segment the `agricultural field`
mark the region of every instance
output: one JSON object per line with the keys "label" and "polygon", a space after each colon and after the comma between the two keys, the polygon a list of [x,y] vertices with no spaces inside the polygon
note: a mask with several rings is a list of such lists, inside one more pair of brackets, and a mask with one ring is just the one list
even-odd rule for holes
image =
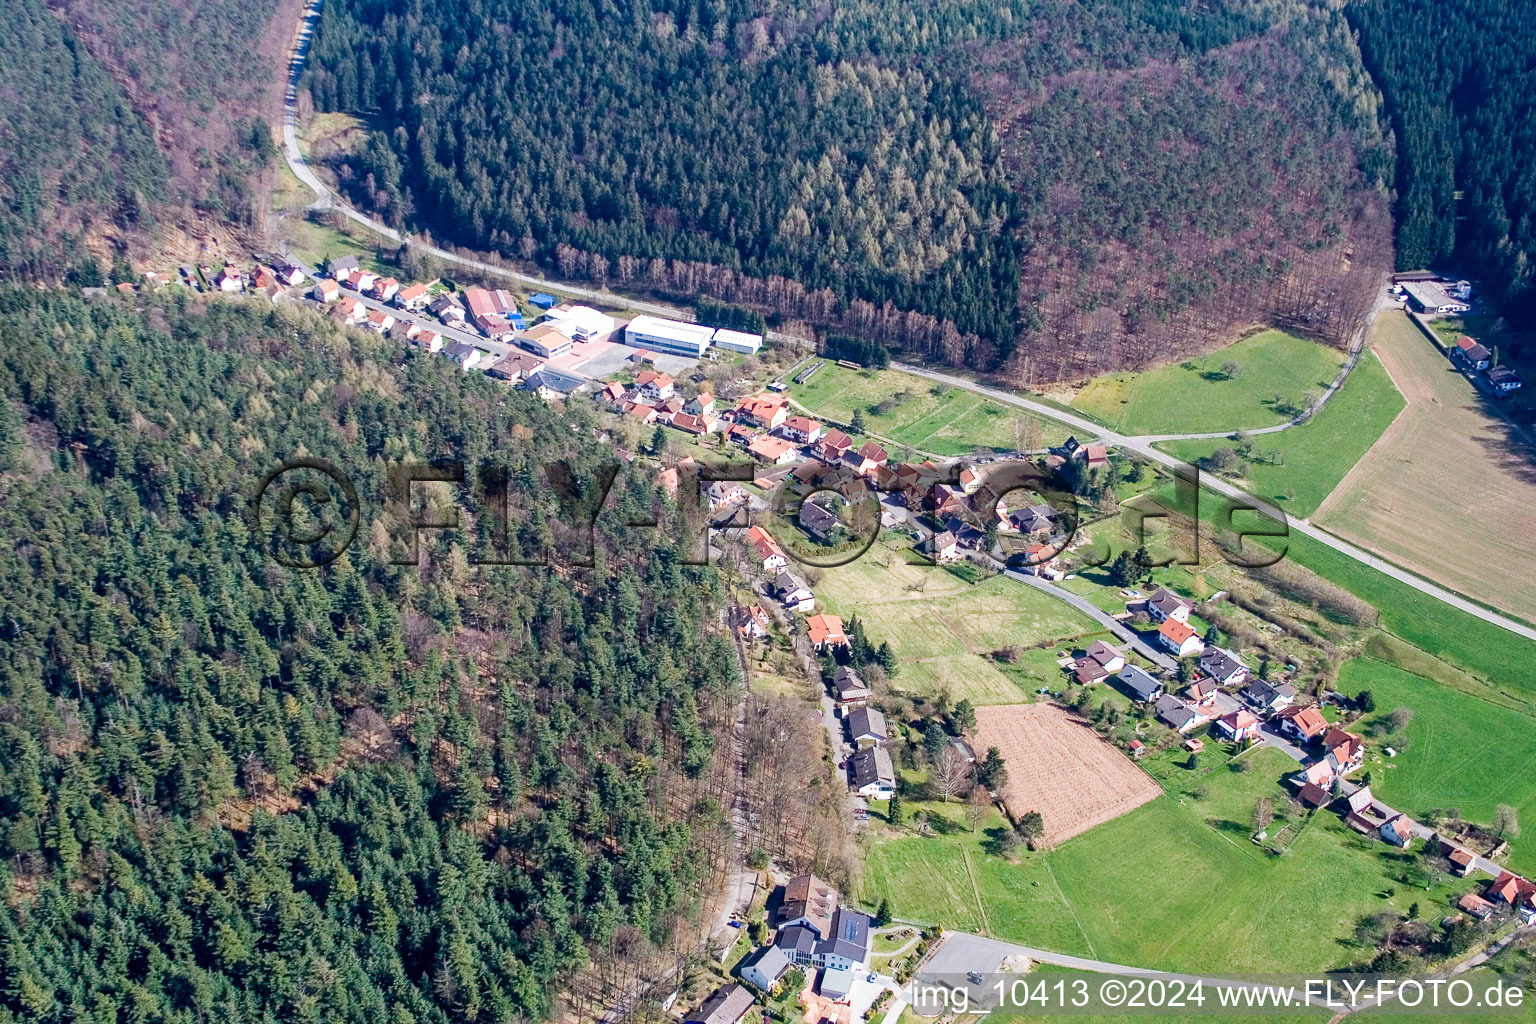
{"label": "agricultural field", "polygon": [[1510,567],[1536,565],[1536,451],[1525,445],[1508,424],[1485,411],[1484,400],[1404,314],[1388,313],[1379,318],[1376,349],[1409,405],[1316,512],[1314,522],[1411,570],[1507,612],[1528,617],[1536,606],[1536,573],[1512,571]]}
{"label": "agricultural field", "polygon": [[[1139,373],[1118,373],[1095,378],[1071,397],[1070,406],[1128,434],[1187,433],[1249,429],[1282,423],[1289,418],[1275,396],[1299,405],[1307,391],[1323,392],[1336,376],[1346,356],[1341,351],[1276,330],[1265,330],[1201,357]],[[1232,366],[1238,367],[1234,376],[1225,371]]]}
{"label": "agricultural field", "polygon": [[966,391],[938,384],[894,370],[853,371],[828,361],[805,385],[791,385],[790,397],[816,415],[841,424],[849,424],[855,411],[861,412],[868,432],[899,445],[945,457],[968,455],[980,448],[1008,452],[1058,443],[1067,436],[1065,429],[1013,408],[1005,407]]}
{"label": "agricultural field", "polygon": [[971,585],[939,567],[907,564],[902,551],[878,542],[868,553],[847,565],[827,570],[814,589],[826,610],[847,620],[857,614],[872,642],[889,641],[901,661],[892,685],[906,692],[931,696],[947,688],[954,699],[968,698],[977,704],[1014,703],[1025,699],[1026,689],[989,657],[990,653],[1013,644],[1027,647],[1067,643],[1100,629],[1099,625],[1054,598],[999,576]]}
{"label": "agricultural field", "polygon": [[1393,708],[1405,707],[1414,712],[1406,730],[1406,748],[1398,756],[1372,768],[1372,789],[1391,805],[1410,812],[1458,806],[1466,820],[1488,824],[1497,804],[1510,804],[1520,811],[1523,825],[1533,838],[1512,840],[1511,868],[1524,872],[1536,872],[1536,774],[1529,769],[1536,760],[1536,716],[1496,705],[1374,659],[1356,658],[1341,667],[1340,688],[1347,693],[1370,689],[1378,711],[1364,723],[1368,734],[1373,723],[1384,725]]}
{"label": "agricultural field", "polygon": [[1165,970],[1248,971],[1314,970],[1351,963],[1371,954],[1353,941],[1354,927],[1363,916],[1384,911],[1402,913],[1415,901],[1429,921],[1472,886],[1459,878],[1427,893],[1401,881],[1415,857],[1360,838],[1327,812],[1311,816],[1283,856],[1273,856],[1248,841],[1249,817],[1256,796],[1278,793],[1278,779],[1295,765],[1282,755],[1268,748],[1250,755],[1250,771],[1239,773],[1223,765],[1202,773],[1192,793],[1169,792],[1046,853],[1024,853],[1016,865],[992,853],[986,825],[975,834],[959,818],[927,837],[908,833],[876,837],[866,862],[864,900],[888,897],[898,918],[944,925],[1079,955]]}
{"label": "agricultural field", "polygon": [[999,747],[1009,767],[1011,779],[1002,797],[1015,815],[1034,809],[1044,816],[1046,846],[1054,846],[1130,811],[1161,794],[1160,788],[1119,750],[1055,704],[1039,703],[982,708],[978,710],[976,744],[978,750]]}
{"label": "agricultural field", "polygon": [[[1375,354],[1365,353],[1343,386],[1311,421],[1281,432],[1252,436],[1253,453],[1245,459],[1248,468],[1245,476],[1233,480],[1255,495],[1274,502],[1279,508],[1293,515],[1308,516],[1322,503],[1390,425],[1406,404]],[[1235,445],[1229,438],[1163,442],[1159,447],[1182,460],[1197,464],[1217,449]]]}

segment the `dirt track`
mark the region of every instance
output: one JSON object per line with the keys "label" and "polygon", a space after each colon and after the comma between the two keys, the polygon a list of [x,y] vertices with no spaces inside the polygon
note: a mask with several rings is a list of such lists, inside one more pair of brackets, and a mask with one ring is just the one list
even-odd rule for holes
{"label": "dirt track", "polygon": [[1000,748],[1008,768],[1009,783],[1004,796],[1014,816],[1036,809],[1043,815],[1046,845],[1054,846],[1129,811],[1160,795],[1162,790],[1124,754],[1056,705],[1038,703],[977,708],[978,725],[975,746],[981,752],[992,746]]}

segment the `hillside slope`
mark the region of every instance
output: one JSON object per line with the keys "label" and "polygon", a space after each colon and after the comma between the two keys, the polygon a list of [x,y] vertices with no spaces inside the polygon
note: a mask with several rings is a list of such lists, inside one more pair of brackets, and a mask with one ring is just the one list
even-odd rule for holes
{"label": "hillside slope", "polygon": [[[453,458],[506,468],[518,517],[511,552],[538,550],[561,516],[536,467],[561,456],[583,480],[612,456],[531,397],[296,310],[253,303],[154,303],[139,311],[50,290],[0,288],[0,521],[0,585],[7,595],[0,672],[0,1020],[315,1020],[345,1022],[545,1019],[563,985],[589,962],[688,937],[687,913],[724,867],[721,813],[734,773],[714,747],[736,715],[735,655],[717,627],[722,588],[713,570],[682,567],[667,537],[622,535],[612,523],[650,510],[658,497],[649,480],[621,477],[612,497],[617,513],[598,522],[593,569],[475,568],[465,556],[486,551],[492,517],[476,515],[474,533],[424,533],[421,567],[388,565],[389,532],[370,525],[381,511],[386,458]],[[351,476],[364,503],[362,530],[346,556],[323,570],[284,569],[247,532],[245,502],[263,472],[298,454],[328,458]]]}
{"label": "hillside slope", "polygon": [[1366,286],[1390,259],[1384,185],[1392,167],[1371,88],[1340,13],[1310,5],[1225,3],[1190,10],[1167,1],[1045,0],[769,4],[737,0],[702,6],[653,0],[608,4],[543,0],[335,0],[327,4],[304,84],[317,109],[362,113],[375,128],[368,145],[333,168],[350,197],[399,226],[425,228],[450,241],[541,261],[564,274],[683,294],[700,291],[811,321],[836,324],[925,355],[1041,381],[1156,360],[1198,349],[1255,320],[1280,319],[1332,339],[1347,337],[1364,309]]}

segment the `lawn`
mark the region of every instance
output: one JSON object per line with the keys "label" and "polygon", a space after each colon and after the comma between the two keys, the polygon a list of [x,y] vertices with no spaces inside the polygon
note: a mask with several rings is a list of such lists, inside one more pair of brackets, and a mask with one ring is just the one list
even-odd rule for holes
{"label": "lawn", "polygon": [[[1406,730],[1407,748],[1397,757],[1372,768],[1373,790],[1392,806],[1411,814],[1434,808],[1459,807],[1467,820],[1488,823],[1497,804],[1505,803],[1519,808],[1525,829],[1536,830],[1536,775],[1529,768],[1536,759],[1536,717],[1498,706],[1374,659],[1356,658],[1341,667],[1340,688],[1347,693],[1370,689],[1378,710],[1371,720],[1384,720],[1395,707],[1411,708],[1414,715]],[[1511,866],[1526,873],[1536,871],[1536,840],[1513,840]]]}
{"label": "lawn", "polygon": [[[971,585],[938,567],[907,564],[901,551],[880,543],[850,564],[827,570],[814,589],[826,610],[848,620],[857,614],[872,642],[889,641],[899,658],[899,671],[892,685],[911,693],[932,695],[947,687],[953,698],[969,697],[976,704],[1017,703],[1034,687],[1005,671],[989,656],[992,651],[1015,644],[1027,647],[1065,642],[1099,630],[1100,626],[1058,600],[1000,576]],[[1028,668],[1044,668],[1034,660]]]}
{"label": "lawn", "polygon": [[[867,431],[900,445],[941,456],[966,456],[978,448],[1009,451],[1056,443],[1066,438],[1065,430],[1014,408],[1003,406],[968,392],[892,370],[852,371],[829,361],[807,383],[790,387],[791,397],[817,415],[840,424],[849,424],[856,409],[862,413]],[[877,412],[882,402],[890,402],[889,407]]]}
{"label": "lawn", "polygon": [[[1117,373],[1094,379],[1073,397],[1072,406],[1123,432],[1134,434],[1206,432],[1256,428],[1284,422],[1289,416],[1275,407],[1277,394],[1296,404],[1308,390],[1324,391],[1345,361],[1343,352],[1276,330],[1266,330],[1201,357],[1139,373]],[[1223,369],[1230,362],[1241,368],[1236,375],[1228,378]]]}
{"label": "lawn", "polygon": [[[1236,481],[1256,495],[1274,501],[1282,510],[1301,516],[1311,515],[1389,426],[1405,404],[1376,355],[1368,353],[1361,359],[1343,386],[1310,422],[1278,433],[1253,437],[1254,451],[1246,477]],[[1234,446],[1229,439],[1166,442],[1158,446],[1186,462],[1198,463],[1218,448]]]}
{"label": "lawn", "polygon": [[865,900],[888,896],[897,918],[930,922],[1099,959],[1169,970],[1238,971],[1308,971],[1347,964],[1367,955],[1351,938],[1360,917],[1383,910],[1403,912],[1410,902],[1419,902],[1427,919],[1468,887],[1458,879],[1431,893],[1408,889],[1396,878],[1408,856],[1359,839],[1330,814],[1315,815],[1283,856],[1273,856],[1247,841],[1253,800],[1277,791],[1278,778],[1294,764],[1275,751],[1262,750],[1246,774],[1220,766],[1198,781],[1209,792],[1204,800],[1170,793],[1048,852],[1023,854],[1021,864],[1009,864],[988,851],[987,825],[978,836],[958,822],[929,837],[877,838],[869,853],[864,879]]}

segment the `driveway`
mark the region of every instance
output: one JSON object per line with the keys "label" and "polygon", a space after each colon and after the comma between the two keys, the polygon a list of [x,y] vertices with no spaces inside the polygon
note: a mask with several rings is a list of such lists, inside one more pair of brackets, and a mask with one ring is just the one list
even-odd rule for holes
{"label": "driveway", "polygon": [[1099,608],[1086,598],[1063,589],[1039,577],[1008,568],[1003,574],[1008,577],[1065,602],[1097,621],[1142,656],[1167,671],[1178,671],[1178,662],[1166,653],[1155,648],[1141,638],[1137,632],[1107,612]]}

